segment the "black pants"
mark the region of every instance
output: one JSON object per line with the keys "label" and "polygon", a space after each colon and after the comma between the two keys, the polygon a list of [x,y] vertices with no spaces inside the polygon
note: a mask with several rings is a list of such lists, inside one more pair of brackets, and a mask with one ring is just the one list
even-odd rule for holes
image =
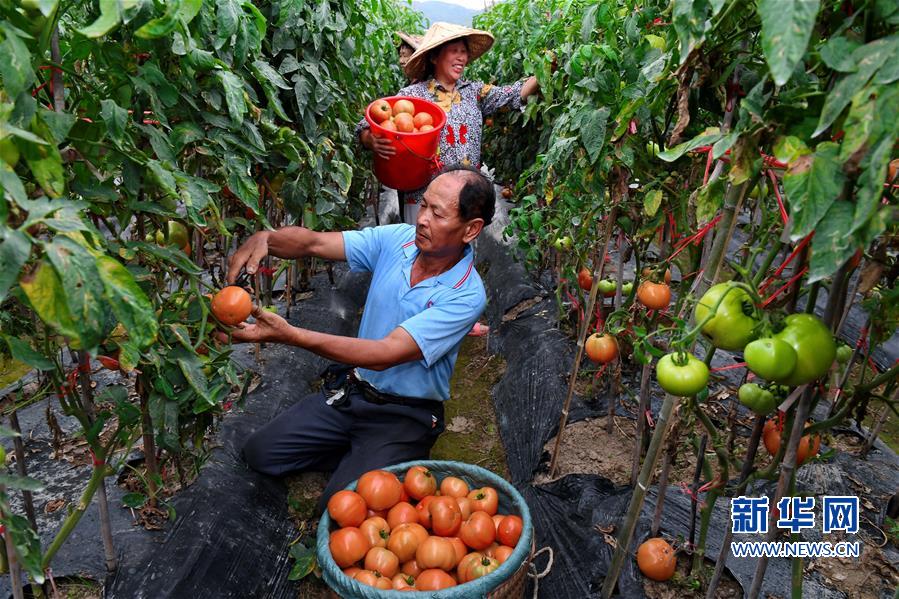
{"label": "black pants", "polygon": [[410,460],[427,459],[431,448],[444,427],[443,405],[433,409],[392,404],[375,404],[368,401],[358,392],[351,392],[340,404],[328,405],[323,390],[308,395],[249,437],[243,449],[244,456],[251,469],[276,477],[292,472],[308,470],[333,472],[318,506],[320,513],[331,496],[367,471]]}

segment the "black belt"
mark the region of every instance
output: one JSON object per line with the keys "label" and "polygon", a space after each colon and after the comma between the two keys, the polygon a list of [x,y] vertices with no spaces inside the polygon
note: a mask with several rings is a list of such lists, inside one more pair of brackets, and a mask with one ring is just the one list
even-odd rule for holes
{"label": "black belt", "polygon": [[382,392],[378,390],[366,381],[360,379],[356,376],[355,372],[351,370],[347,375],[347,379],[352,388],[358,390],[366,401],[373,404],[382,405],[390,404],[403,405],[411,407],[424,407],[433,411],[443,410],[443,402],[429,399],[412,397],[400,396]]}

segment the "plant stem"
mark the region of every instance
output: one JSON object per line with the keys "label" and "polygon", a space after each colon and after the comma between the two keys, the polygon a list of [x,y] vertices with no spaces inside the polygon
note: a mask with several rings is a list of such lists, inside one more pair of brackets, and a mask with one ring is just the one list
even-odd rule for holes
{"label": "plant stem", "polygon": [[611,565],[603,583],[601,595],[605,599],[609,599],[612,595],[625,560],[628,555],[636,522],[643,505],[646,493],[656,466],[661,446],[669,426],[673,412],[681,401],[680,396],[666,395],[646,458],[643,463],[638,481],[631,498],[624,522],[617,538],[617,542]]}
{"label": "plant stem", "polygon": [[[91,477],[75,509],[68,515],[61,528],[54,538],[51,544],[43,556],[42,566],[44,569],[48,568],[52,559],[67,539],[78,523],[89,505],[95,493],[107,475],[111,473],[109,467],[104,465],[93,470]],[[96,456],[100,459],[105,459],[105,455],[104,457]]]}
{"label": "plant stem", "polygon": [[598,291],[598,285],[602,275],[609,242],[617,218],[618,208],[616,203],[612,208],[607,218],[602,246],[601,257],[594,264],[593,282],[585,310],[585,317],[582,323],[578,336],[576,355],[569,380],[569,385],[559,424],[556,440],[552,454],[549,470],[550,478],[555,475],[559,450],[567,421],[568,416],[581,361],[584,353],[584,346],[586,337],[589,330],[590,317],[594,308]]}
{"label": "plant stem", "polygon": [[142,375],[138,375],[137,390],[140,400],[143,445],[145,464],[147,473],[148,499],[148,503],[151,507],[155,507],[157,500],[156,475],[158,475],[158,465],[156,459],[156,450],[154,437],[153,424],[149,412],[148,395],[149,391]]}
{"label": "plant stem", "polygon": [[719,280],[721,268],[736,224],[735,215],[738,213],[749,183],[745,182],[729,186],[726,193],[722,210],[722,218],[718,226],[718,232],[715,237],[708,259],[705,263],[701,282],[697,290],[697,295],[701,295],[716,282]]}

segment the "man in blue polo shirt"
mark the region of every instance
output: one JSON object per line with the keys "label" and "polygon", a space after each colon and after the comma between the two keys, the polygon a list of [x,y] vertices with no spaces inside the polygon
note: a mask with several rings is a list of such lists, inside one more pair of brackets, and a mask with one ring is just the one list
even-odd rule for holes
{"label": "man in blue polo shirt", "polygon": [[483,284],[473,265],[472,242],[493,217],[495,200],[493,185],[475,169],[453,166],[435,179],[426,190],[416,225],[390,225],[355,231],[319,233],[297,226],[255,233],[230,257],[228,279],[232,283],[243,268],[252,275],[265,255],[291,259],[308,256],[347,261],[353,271],[371,271],[372,279],[357,338],[333,335],[295,327],[276,314],[254,309],[255,323],[238,325],[231,337],[238,342],[280,342],[300,347],[355,369],[332,368],[323,390],[305,397],[254,434],[245,442],[244,455],[251,468],[273,476],[301,470],[334,470],[319,506],[365,471],[408,460],[424,459],[443,428],[443,402],[449,399],[450,380],[461,342],[483,311],[486,301]]}

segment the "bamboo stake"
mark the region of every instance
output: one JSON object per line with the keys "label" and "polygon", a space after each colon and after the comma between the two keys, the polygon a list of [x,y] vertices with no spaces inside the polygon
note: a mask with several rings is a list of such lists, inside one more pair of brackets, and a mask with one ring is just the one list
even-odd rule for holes
{"label": "bamboo stake", "polygon": [[157,501],[156,497],[157,493],[156,478],[158,474],[158,465],[156,459],[156,452],[153,425],[149,412],[148,387],[144,382],[142,375],[137,375],[136,390],[140,399],[142,437],[145,465],[147,473],[146,477],[149,497],[148,504],[152,507],[156,507]]}
{"label": "bamboo stake", "polygon": [[688,541],[691,552],[694,548],[695,530],[697,505],[698,499],[697,494],[705,460],[705,452],[708,441],[708,435],[704,434],[701,438],[698,449],[696,463],[691,491],[692,492],[691,501],[691,515]]}
{"label": "bamboo stake", "polygon": [[671,468],[676,461],[677,445],[677,441],[680,435],[680,425],[679,412],[673,413],[673,419],[666,444],[658,487],[656,506],[651,527],[651,536],[658,536],[665,499],[667,493],[669,473]]}
{"label": "bamboo stake", "polygon": [[[859,457],[864,458],[869,452],[887,422],[890,411],[889,407],[885,406],[879,414],[873,427],[869,435],[859,453]],[[899,388],[897,388],[892,399],[893,402],[899,401]]]}
{"label": "bamboo stake", "polygon": [[617,205],[613,205],[606,222],[601,255],[600,259],[594,263],[593,281],[585,310],[585,317],[578,335],[577,350],[569,381],[569,385],[559,424],[556,440],[552,454],[549,470],[550,478],[555,475],[559,450],[567,421],[568,416],[581,361],[584,353],[585,340],[589,329],[590,317],[594,308],[598,291],[598,283],[602,276],[610,238],[617,218],[618,209]]}
{"label": "bamboo stake", "polygon": [[[796,469],[797,451],[800,441],[804,433],[805,423],[809,414],[813,392],[812,388],[807,388],[803,393],[795,413],[791,433],[787,444],[787,448],[781,466],[780,474],[772,503],[776,505],[784,493],[792,476]],[[751,587],[746,599],[758,599],[768,562],[768,557],[762,556],[758,560]],[[775,526],[770,526],[766,541],[774,541],[778,530]]]}
{"label": "bamboo stake", "polygon": [[630,501],[623,525],[616,540],[616,546],[611,565],[608,573],[604,580],[601,594],[604,599],[609,599],[613,593],[625,559],[629,552],[635,526],[645,498],[659,455],[659,451],[670,423],[672,412],[676,409],[682,398],[668,394],[663,404],[657,424],[646,458],[643,463],[639,479]]}
{"label": "bamboo stake", "polygon": [[[27,469],[25,459],[24,444],[21,433],[21,429],[17,414],[17,410],[14,406],[9,416],[11,428],[18,434],[13,439],[15,455],[16,455],[16,468],[19,475],[23,477],[27,476]],[[38,527],[33,502],[33,495],[31,491],[27,490],[22,490],[23,502],[26,514],[33,530],[37,533]]]}
{"label": "bamboo stake", "polygon": [[646,434],[646,419],[645,414],[650,405],[650,375],[652,371],[650,361],[642,366],[641,377],[641,382],[637,417],[636,422],[635,442],[633,451],[630,484],[632,486],[636,484],[639,471],[640,461],[643,453],[644,441]]}
{"label": "bamboo stake", "polygon": [[[18,558],[11,534],[8,532],[3,535],[8,569],[10,575],[13,599],[24,599],[24,594],[22,582],[22,573],[18,562]],[[6,491],[5,485],[0,485],[0,494],[5,493]]]}

